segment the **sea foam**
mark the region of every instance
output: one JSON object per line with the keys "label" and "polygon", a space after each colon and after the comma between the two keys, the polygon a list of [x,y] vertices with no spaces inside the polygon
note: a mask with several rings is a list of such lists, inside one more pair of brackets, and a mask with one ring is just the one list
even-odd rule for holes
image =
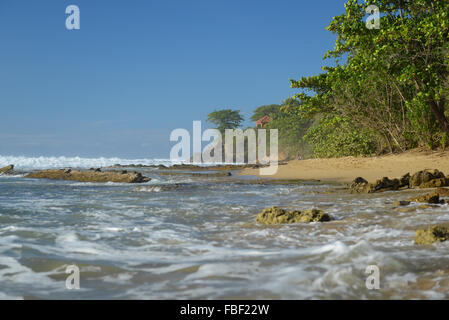
{"label": "sea foam", "polygon": [[101,157],[97,158],[67,157],[63,156],[59,157],[36,157],[14,156],[0,156],[0,167],[7,166],[7,165],[14,164],[17,169],[39,169],[62,168],[66,167],[79,168],[104,167],[116,164],[127,165],[135,164],[150,165],[172,165],[172,162],[168,159],[132,159],[110,158]]}

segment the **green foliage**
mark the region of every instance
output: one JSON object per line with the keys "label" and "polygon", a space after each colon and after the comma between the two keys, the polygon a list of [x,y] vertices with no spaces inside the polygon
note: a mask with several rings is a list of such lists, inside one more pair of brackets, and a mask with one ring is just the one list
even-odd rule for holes
{"label": "green foliage", "polygon": [[[300,93],[296,96],[301,102],[299,110],[305,118],[318,120],[318,124],[312,127],[306,137],[313,145],[316,156],[338,156],[377,153],[388,151],[405,150],[421,144],[433,148],[446,142],[449,131],[447,112],[449,65],[449,1],[416,0],[412,1],[386,0],[366,0],[361,3],[356,0],[350,0],[345,5],[346,13],[334,17],[327,29],[337,35],[335,47],[326,53],[325,58],[336,59],[337,65],[333,67],[323,67],[323,74],[291,81],[291,87],[300,89]],[[366,7],[373,4],[378,6],[383,14],[381,20],[381,28],[370,30],[365,26]],[[344,64],[337,63],[342,59],[346,60]]]}
{"label": "green foliage", "polygon": [[293,98],[289,99],[285,100],[280,108],[281,111],[276,114],[272,114],[272,120],[267,127],[269,129],[278,129],[279,137],[279,148],[285,156],[292,158],[296,157],[297,153],[299,152],[303,158],[311,156],[311,148],[303,139],[303,137],[309,128],[311,123],[310,119],[304,118],[300,110],[300,104],[298,100]]}
{"label": "green foliage", "polygon": [[269,105],[265,105],[258,107],[255,111],[254,109],[253,114],[250,119],[255,122],[264,117],[265,116],[271,116],[275,114],[278,114],[280,110],[280,105],[276,104],[273,104]]}
{"label": "green foliage", "polygon": [[240,114],[240,110],[223,109],[209,113],[207,121],[215,125],[218,130],[224,135],[225,129],[235,129],[239,127],[244,119]]}
{"label": "green foliage", "polygon": [[310,143],[313,147],[314,156],[323,158],[332,157],[371,155],[375,149],[374,139],[372,133],[365,129],[360,130],[352,127],[350,120],[337,117],[324,119],[319,122],[319,125],[312,127],[304,138],[304,139]]}

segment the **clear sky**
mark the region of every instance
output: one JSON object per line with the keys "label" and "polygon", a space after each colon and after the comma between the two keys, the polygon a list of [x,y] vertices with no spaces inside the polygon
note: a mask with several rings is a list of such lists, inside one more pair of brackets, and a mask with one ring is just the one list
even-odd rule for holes
{"label": "clear sky", "polygon": [[[344,12],[344,0],[269,0],[69,0],[0,0],[0,155],[109,157],[136,158],[168,158],[171,145],[168,134],[175,128],[185,128],[191,131],[193,120],[202,120],[204,126],[208,113],[216,109],[227,108],[239,109],[247,119],[257,106],[279,102],[295,93],[288,80],[319,73],[324,53],[333,46],[335,37],[324,29],[333,17]],[[79,5],[81,16],[81,29],[69,31],[65,25],[67,5]]]}

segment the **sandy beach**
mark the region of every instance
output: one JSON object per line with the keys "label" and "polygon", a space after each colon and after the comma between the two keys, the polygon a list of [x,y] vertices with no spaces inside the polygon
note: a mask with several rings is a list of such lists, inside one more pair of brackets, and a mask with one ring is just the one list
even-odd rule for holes
{"label": "sandy beach", "polygon": [[[287,162],[288,164],[279,166],[278,171],[275,175],[269,176],[269,178],[282,179],[294,179],[317,180],[341,182],[351,182],[357,177],[362,177],[371,182],[383,177],[397,178],[408,172],[412,174],[418,171],[426,169],[437,169],[449,175],[449,151],[432,151],[419,149],[415,149],[410,151],[399,154],[394,154],[375,157],[352,157],[321,159],[295,160]],[[245,169],[240,173],[244,175],[259,175],[259,169]]]}

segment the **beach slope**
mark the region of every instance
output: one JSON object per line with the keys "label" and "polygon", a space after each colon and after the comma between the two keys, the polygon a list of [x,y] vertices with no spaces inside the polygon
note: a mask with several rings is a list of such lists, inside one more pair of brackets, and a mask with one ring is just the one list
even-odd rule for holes
{"label": "beach slope", "polygon": [[[418,171],[426,169],[437,169],[449,175],[449,151],[432,151],[420,149],[415,149],[399,154],[395,154],[373,157],[352,157],[321,159],[295,160],[289,162],[285,165],[280,165],[275,175],[264,177],[279,179],[293,179],[316,180],[343,182],[351,182],[357,177],[362,177],[371,182],[383,177],[397,178],[408,172],[412,174]],[[259,169],[246,169],[239,173],[245,175],[259,175]]]}

